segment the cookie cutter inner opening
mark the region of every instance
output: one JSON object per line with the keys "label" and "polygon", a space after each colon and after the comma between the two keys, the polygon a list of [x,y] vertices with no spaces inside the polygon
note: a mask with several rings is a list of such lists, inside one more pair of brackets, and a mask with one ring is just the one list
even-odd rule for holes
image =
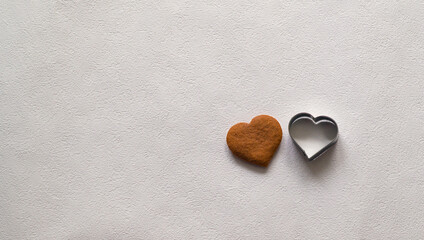
{"label": "cookie cutter inner opening", "polygon": [[312,118],[307,116],[296,118],[291,124],[290,127],[290,134],[292,138],[300,147],[302,151],[308,159],[313,160],[319,152],[323,150],[325,151],[333,141],[337,139],[338,133],[338,129],[337,125],[333,122],[327,119],[323,119],[316,121]]}

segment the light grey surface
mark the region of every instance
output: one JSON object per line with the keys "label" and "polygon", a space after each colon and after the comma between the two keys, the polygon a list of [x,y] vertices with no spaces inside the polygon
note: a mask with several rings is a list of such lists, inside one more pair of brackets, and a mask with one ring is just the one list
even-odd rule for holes
{"label": "light grey surface", "polygon": [[[0,239],[424,239],[424,188],[424,95],[424,8],[423,1],[254,1],[44,1],[2,0],[0,7]],[[283,127],[284,136],[278,152],[267,170],[253,167],[233,158],[225,143],[226,132],[236,122],[247,121],[258,114],[268,114],[278,119]],[[287,135],[287,123],[293,115],[302,111],[330,116],[339,123],[340,137],[336,147],[316,162],[306,163]]]}

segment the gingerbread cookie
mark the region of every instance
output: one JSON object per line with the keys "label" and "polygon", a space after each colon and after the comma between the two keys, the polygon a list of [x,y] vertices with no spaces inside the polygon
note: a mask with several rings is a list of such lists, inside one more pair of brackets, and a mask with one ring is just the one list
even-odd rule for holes
{"label": "gingerbread cookie", "polygon": [[260,115],[252,119],[250,123],[239,123],[231,127],[227,134],[227,144],[231,151],[237,156],[254,164],[267,167],[274,153],[278,147],[282,139],[282,130],[278,121],[273,117],[266,115]]}

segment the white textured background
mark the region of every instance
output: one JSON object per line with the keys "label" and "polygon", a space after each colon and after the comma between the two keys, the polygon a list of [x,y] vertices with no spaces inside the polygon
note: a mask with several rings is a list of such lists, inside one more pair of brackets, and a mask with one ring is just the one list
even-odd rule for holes
{"label": "white textured background", "polygon": [[[294,1],[156,1],[48,1],[0,0],[0,239],[303,239],[423,239],[424,213],[424,5],[423,1]],[[266,171],[233,158],[226,145],[226,132],[235,122],[246,121],[259,114],[269,114],[278,119],[283,126],[284,138],[272,163]],[[287,124],[292,115],[305,110],[315,115],[326,114],[338,121],[341,136],[336,147],[316,162],[306,163],[293,145],[287,133]]]}

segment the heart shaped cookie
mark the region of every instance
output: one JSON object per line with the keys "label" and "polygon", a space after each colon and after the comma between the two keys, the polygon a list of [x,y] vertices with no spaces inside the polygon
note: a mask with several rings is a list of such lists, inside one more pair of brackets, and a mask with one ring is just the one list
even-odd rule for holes
{"label": "heart shaped cookie", "polygon": [[231,127],[227,134],[227,144],[231,151],[237,156],[247,161],[257,165],[267,167],[271,159],[279,145],[282,139],[282,130],[278,121],[273,117],[266,115],[260,115],[252,119],[250,123],[239,123]]}

